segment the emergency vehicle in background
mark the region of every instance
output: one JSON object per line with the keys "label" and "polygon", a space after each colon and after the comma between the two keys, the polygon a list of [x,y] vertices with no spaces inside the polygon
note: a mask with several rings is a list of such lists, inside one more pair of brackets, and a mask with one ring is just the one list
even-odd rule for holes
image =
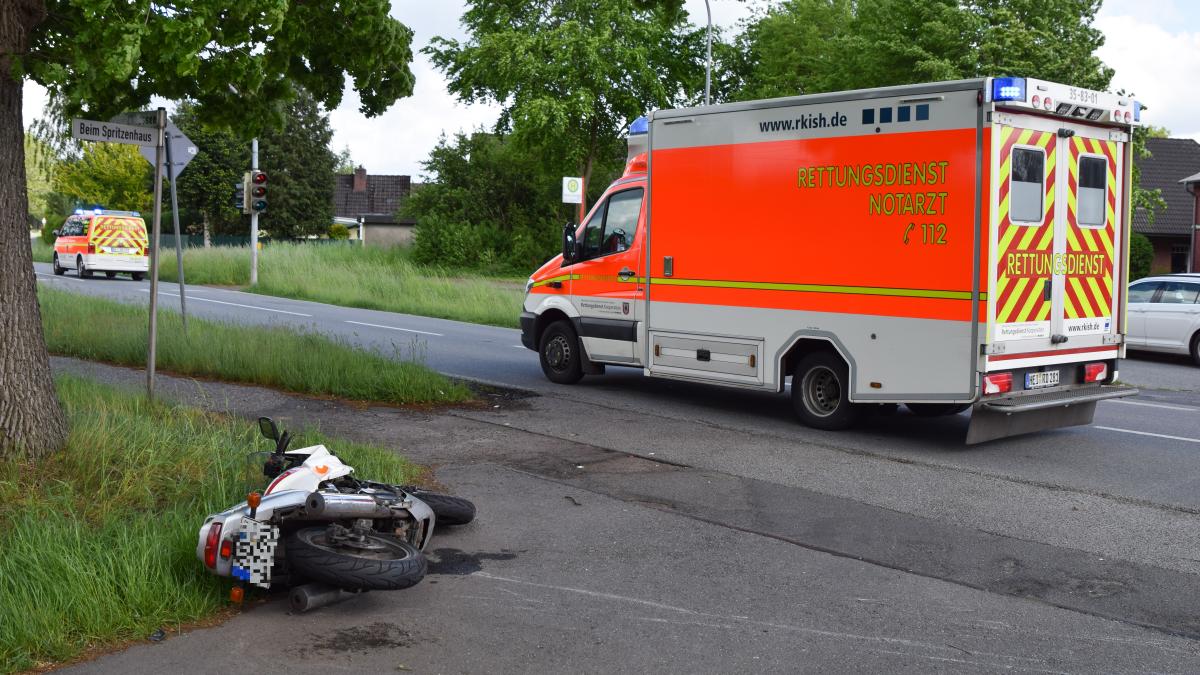
{"label": "emergency vehicle in background", "polygon": [[91,277],[94,272],[101,272],[111,279],[119,273],[129,273],[134,280],[143,280],[149,268],[147,228],[144,221],[137,212],[95,209],[91,211],[80,210],[68,217],[61,228],[55,231],[56,238],[52,263],[54,275],[61,275],[71,268],[82,278]]}
{"label": "emergency vehicle in background", "polygon": [[1029,78],[984,78],[658,111],[630,126],[628,167],[592,208],[583,223],[565,228],[562,253],[530,276],[521,319],[524,345],[539,352],[543,371],[554,382],[571,383],[611,365],[640,367],[650,376],[782,392],[790,375],[794,409],[804,424],[823,429],[845,429],[862,413],[904,404],[917,415],[952,414],[972,409],[967,443],[1091,422],[1097,401],[1137,393],[1114,385],[1124,346],[1130,199],[1131,129],[1140,122],[1140,105],[1127,97]]}

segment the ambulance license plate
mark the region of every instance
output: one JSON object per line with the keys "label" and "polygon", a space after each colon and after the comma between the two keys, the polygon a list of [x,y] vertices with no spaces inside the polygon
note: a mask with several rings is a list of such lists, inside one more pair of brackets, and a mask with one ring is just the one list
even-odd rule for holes
{"label": "ambulance license plate", "polygon": [[1035,372],[1026,373],[1025,381],[1025,389],[1033,389],[1056,386],[1060,383],[1060,372],[1056,370],[1051,371]]}

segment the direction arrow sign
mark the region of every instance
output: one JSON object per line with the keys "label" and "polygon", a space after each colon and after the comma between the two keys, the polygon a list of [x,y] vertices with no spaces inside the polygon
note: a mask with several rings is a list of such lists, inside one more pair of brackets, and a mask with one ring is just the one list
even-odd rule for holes
{"label": "direction arrow sign", "polygon": [[136,145],[152,148],[156,145],[156,129],[133,125],[110,122],[103,122],[76,118],[72,120],[71,131],[73,137],[80,140],[104,142],[112,142]]}
{"label": "direction arrow sign", "polygon": [[[167,142],[170,146],[174,176],[178,177],[187,165],[198,153],[198,149],[190,140],[173,122],[168,119],[165,131]],[[157,111],[139,111],[120,114],[112,118],[113,123],[134,124],[149,124],[153,126]],[[150,147],[143,147],[140,151],[143,157],[153,165],[155,158],[155,149],[152,144]],[[165,156],[164,152],[163,172],[165,177]]]}

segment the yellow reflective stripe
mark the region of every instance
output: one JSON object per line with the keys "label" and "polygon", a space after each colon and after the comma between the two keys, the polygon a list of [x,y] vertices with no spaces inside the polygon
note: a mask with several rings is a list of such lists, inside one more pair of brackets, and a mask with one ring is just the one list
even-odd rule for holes
{"label": "yellow reflective stripe", "polygon": [[[1025,304],[1017,316],[1017,322],[1031,321],[1030,314],[1036,308],[1040,310],[1039,303],[1044,303],[1043,294],[1045,289],[1038,289],[1035,284],[1035,287],[1027,299]],[[1045,280],[1038,279],[1033,283],[1038,284],[1044,284]]]}
{"label": "yellow reflective stripe", "polygon": [[559,282],[580,279],[579,275],[573,274],[565,274],[536,282],[530,287],[533,288],[540,287],[555,282]]}
{"label": "yellow reflective stripe", "polygon": [[[728,281],[660,277],[649,280],[654,285],[724,288],[757,290],[845,294],[963,300],[971,300],[973,296],[970,291],[847,286],[766,282]],[[986,293],[980,293],[980,300],[986,299]]]}
{"label": "yellow reflective stripe", "polygon": [[1110,308],[1104,299],[1106,295],[1101,289],[1095,277],[1088,277],[1087,282],[1093,293],[1093,296],[1098,304],[1096,308],[1098,311],[1098,316],[1102,316],[1110,314]]}
{"label": "yellow reflective stripe", "polygon": [[1013,310],[1017,301],[1024,292],[1030,280],[1028,277],[1023,277],[1017,280],[1016,288],[1014,288],[1004,306],[998,313],[998,321],[1005,323],[1009,322],[1009,318],[1013,315]]}
{"label": "yellow reflective stripe", "polygon": [[1079,278],[1074,276],[1069,278],[1069,282],[1075,290],[1076,296],[1078,302],[1081,315],[1085,317],[1092,317],[1096,316],[1095,311],[1086,296],[1085,291]]}

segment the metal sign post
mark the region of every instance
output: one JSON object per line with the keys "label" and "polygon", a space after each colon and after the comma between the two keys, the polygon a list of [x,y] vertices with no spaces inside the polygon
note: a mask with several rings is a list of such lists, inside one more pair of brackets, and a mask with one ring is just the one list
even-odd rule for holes
{"label": "metal sign post", "polygon": [[186,336],[188,330],[186,306],[185,281],[180,226],[177,202],[176,177],[172,157],[172,143],[168,141],[165,145],[166,168],[167,177],[170,182],[170,193],[174,230],[177,265],[177,271],[183,330]]}
{"label": "metal sign post", "polygon": [[[259,235],[258,224],[259,214],[257,210],[252,209],[251,214],[251,247],[250,256],[251,260],[250,279],[250,285],[253,286],[257,284],[258,272],[258,251]],[[254,138],[252,142],[252,158],[251,175],[258,170],[258,139]]]}
{"label": "metal sign post", "polygon": [[[156,361],[158,284],[159,276],[159,252],[161,228],[162,190],[163,171],[154,170],[154,181],[153,231],[150,254],[151,259],[150,282],[149,329],[147,367],[147,396],[152,402],[154,394],[154,384]],[[154,165],[156,169],[162,166],[165,148],[166,110],[161,107],[157,111],[157,141]]]}

